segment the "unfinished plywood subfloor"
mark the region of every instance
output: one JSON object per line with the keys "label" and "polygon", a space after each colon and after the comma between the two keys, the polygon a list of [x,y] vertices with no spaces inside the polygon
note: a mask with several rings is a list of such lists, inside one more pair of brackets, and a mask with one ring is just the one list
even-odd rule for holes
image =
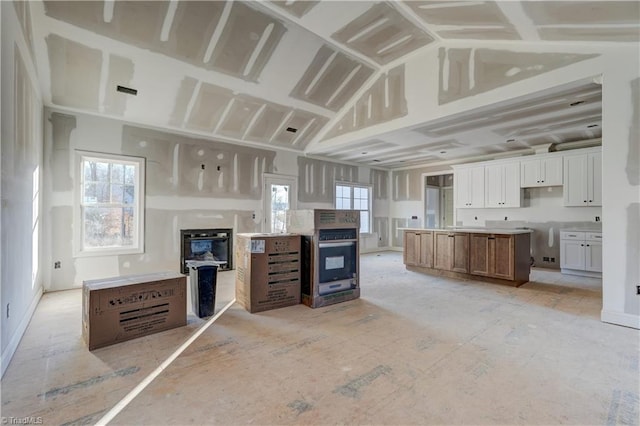
{"label": "unfinished plywood subfloor", "polygon": [[[361,261],[363,296],[358,300],[313,310],[302,305],[251,315],[235,304],[115,418],[111,424],[331,424],[519,423],[524,424],[638,424],[638,330],[600,323],[601,280],[567,276],[545,270],[533,270],[531,282],[516,288],[485,283],[437,278],[404,270],[400,253],[363,254]],[[45,423],[94,422],[153,365],[185,329],[150,336],[89,354],[79,343],[79,298],[70,292],[45,295],[3,381],[3,416],[43,415]],[[218,274],[225,283],[231,272]],[[40,380],[24,380],[28,375]]]}

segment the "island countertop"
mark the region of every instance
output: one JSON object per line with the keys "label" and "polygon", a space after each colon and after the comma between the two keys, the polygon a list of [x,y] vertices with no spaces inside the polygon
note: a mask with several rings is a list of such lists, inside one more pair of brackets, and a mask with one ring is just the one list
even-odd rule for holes
{"label": "island countertop", "polygon": [[513,235],[533,233],[533,229],[511,229],[505,228],[463,227],[455,227],[453,228],[398,228],[399,230],[404,231],[414,231],[418,232],[421,231],[444,232],[456,232],[473,233],[492,234]]}

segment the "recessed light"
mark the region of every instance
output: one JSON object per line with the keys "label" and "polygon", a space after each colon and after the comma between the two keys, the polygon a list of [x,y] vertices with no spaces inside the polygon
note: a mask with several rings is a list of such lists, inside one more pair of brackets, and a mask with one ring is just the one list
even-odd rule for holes
{"label": "recessed light", "polygon": [[513,142],[515,141],[515,139],[509,139],[505,141],[508,142],[506,143]]}
{"label": "recessed light", "polygon": [[374,159],[373,162],[379,162],[382,160]]}
{"label": "recessed light", "polygon": [[592,125],[588,125],[587,128],[591,128],[598,127],[598,125],[596,124],[590,124]]}
{"label": "recessed light", "polygon": [[360,154],[364,155],[368,154],[368,152],[363,152]]}
{"label": "recessed light", "polygon": [[132,88],[127,87],[118,85],[117,87],[117,91],[123,93],[132,95],[136,96],[137,94],[137,90]]}
{"label": "recessed light", "polygon": [[577,101],[570,103],[569,106],[576,106],[584,103],[584,101]]}
{"label": "recessed light", "polygon": [[296,133],[297,131],[297,129],[292,127],[288,127],[287,126],[286,131],[293,133]]}
{"label": "recessed light", "polygon": [[440,151],[440,154],[446,154],[447,151]]}

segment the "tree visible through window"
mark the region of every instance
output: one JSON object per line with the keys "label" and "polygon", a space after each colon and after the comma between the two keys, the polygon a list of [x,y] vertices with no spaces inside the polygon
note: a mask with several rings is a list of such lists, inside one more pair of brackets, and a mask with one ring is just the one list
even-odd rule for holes
{"label": "tree visible through window", "polygon": [[81,241],[82,251],[93,251],[99,249],[119,249],[141,251],[142,247],[141,238],[142,226],[141,198],[143,165],[142,159],[126,157],[104,156],[92,156],[82,155],[80,168],[82,175],[81,184],[80,211],[82,227],[81,232]]}
{"label": "tree visible through window", "polygon": [[371,209],[370,198],[370,188],[365,186],[346,184],[336,184],[335,193],[335,209],[354,210],[360,210],[360,233],[370,233],[370,213]]}

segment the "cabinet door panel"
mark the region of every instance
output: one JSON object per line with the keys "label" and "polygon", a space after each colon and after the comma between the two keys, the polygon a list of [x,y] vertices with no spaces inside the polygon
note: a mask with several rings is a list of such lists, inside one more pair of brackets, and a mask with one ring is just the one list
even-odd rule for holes
{"label": "cabinet door panel", "polygon": [[587,241],[585,247],[585,269],[588,271],[598,272],[602,272],[602,243],[598,242]]}
{"label": "cabinet door panel", "polygon": [[431,268],[433,267],[433,232],[423,232],[419,234],[420,253],[419,266]]}
{"label": "cabinet door panel", "polygon": [[469,169],[462,169],[460,170],[456,170],[454,177],[455,205],[456,208],[468,208],[470,203],[470,194],[471,190],[470,185],[470,173]]}
{"label": "cabinet door panel", "polygon": [[470,234],[469,241],[470,248],[469,253],[469,273],[476,275],[480,275],[485,276],[489,275],[489,234]]}
{"label": "cabinet door panel", "polygon": [[602,206],[602,178],[601,153],[595,153],[593,154],[589,154],[588,181],[588,204],[591,206]]}
{"label": "cabinet door panel", "polygon": [[503,186],[503,198],[501,207],[521,207],[521,200],[520,193],[521,195],[520,176],[520,162],[512,163],[503,165],[502,188]]}
{"label": "cabinet door panel", "polygon": [[503,191],[502,182],[503,168],[499,166],[487,166],[485,169],[486,196],[485,201],[485,207],[501,207],[503,199]]}
{"label": "cabinet door panel", "polygon": [[449,233],[445,232],[436,232],[434,236],[434,262],[433,267],[436,269],[451,270],[452,247],[453,248],[452,242],[452,238],[449,237]]}
{"label": "cabinet door panel", "polygon": [[413,266],[417,265],[419,258],[419,246],[417,242],[418,235],[414,232],[404,231],[403,250],[403,255],[404,264]]}
{"label": "cabinet door panel", "polygon": [[484,167],[476,167],[471,169],[470,170],[470,201],[471,207],[476,208],[481,208],[485,207],[485,176]]}
{"label": "cabinet door panel", "polygon": [[572,155],[564,157],[564,178],[563,182],[564,206],[587,206],[587,155]]}
{"label": "cabinet door panel", "polygon": [[549,158],[541,160],[541,182],[543,186],[558,186],[563,184],[563,162],[562,157],[559,156],[554,158]]}
{"label": "cabinet door panel", "polygon": [[540,186],[540,160],[530,160],[526,161],[521,161],[521,187],[533,187]]}
{"label": "cabinet door panel", "polygon": [[514,260],[513,256],[514,252],[514,238],[509,235],[495,235],[493,242],[493,263],[493,276],[506,279],[513,279],[514,275]]}
{"label": "cabinet door panel", "polygon": [[469,269],[469,234],[463,233],[457,233],[451,238],[449,239],[453,240],[453,248],[451,270],[457,272],[468,273]]}
{"label": "cabinet door panel", "polygon": [[583,270],[585,269],[585,249],[583,241],[573,240],[561,240],[561,268]]}

